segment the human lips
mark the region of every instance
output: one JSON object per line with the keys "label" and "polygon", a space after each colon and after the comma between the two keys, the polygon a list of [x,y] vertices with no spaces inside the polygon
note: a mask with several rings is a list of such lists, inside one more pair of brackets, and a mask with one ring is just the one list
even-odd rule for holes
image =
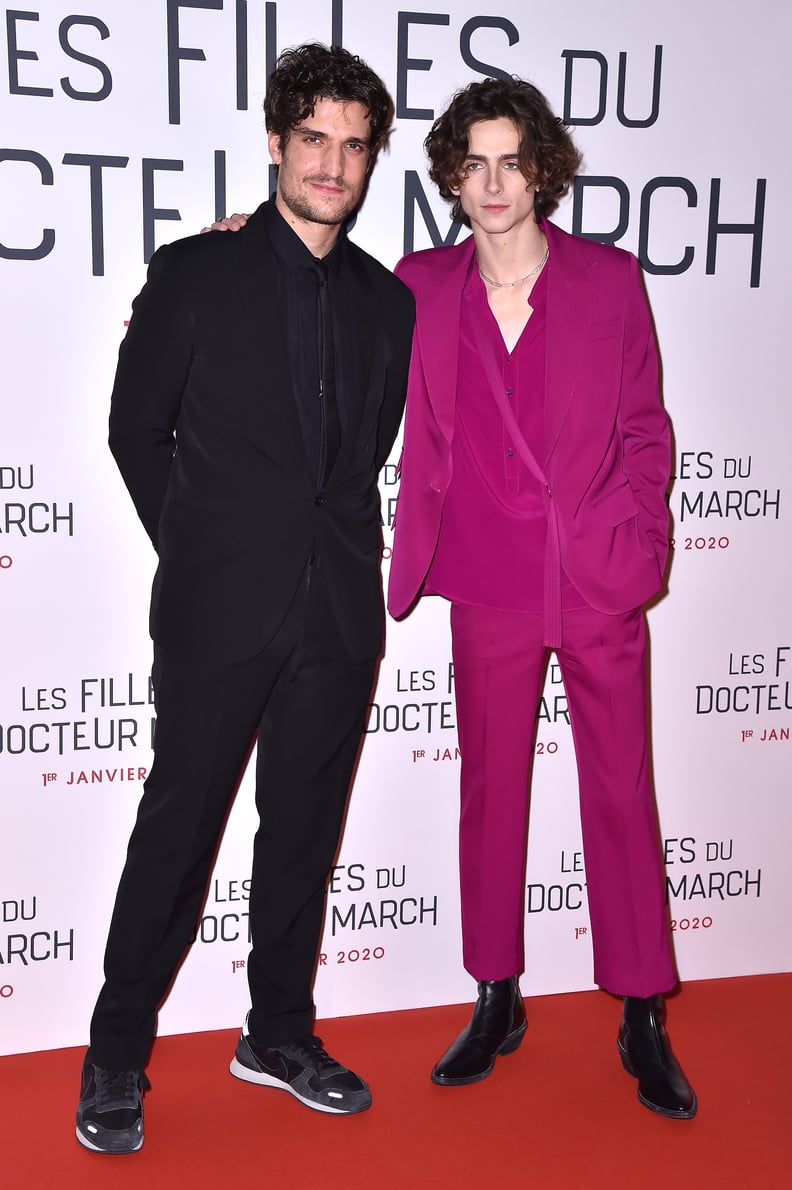
{"label": "human lips", "polygon": [[308,178],[306,181],[316,189],[330,195],[339,195],[345,193],[346,187],[343,183],[333,181],[323,178]]}

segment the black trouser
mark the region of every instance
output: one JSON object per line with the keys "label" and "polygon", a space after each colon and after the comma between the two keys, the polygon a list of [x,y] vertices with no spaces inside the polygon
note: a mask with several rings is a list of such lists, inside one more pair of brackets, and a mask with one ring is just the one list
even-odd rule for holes
{"label": "black trouser", "polygon": [[249,1029],[262,1045],[275,1045],[311,1031],[313,1020],[312,981],[321,928],[326,880],[335,853],[374,674],[375,659],[356,664],[346,653],[319,571],[311,566],[282,627],[263,652],[248,662],[231,665],[190,658],[156,646],[153,672],[157,718],[154,761],[145,786],[119,886],[105,954],[105,979],[91,1023],[91,1059],[112,1071],[144,1066],[156,1026],[156,1011],[193,936],[225,818],[254,735],[258,731],[256,803],[261,822],[255,838],[249,913],[253,947],[248,965],[252,1007]]}

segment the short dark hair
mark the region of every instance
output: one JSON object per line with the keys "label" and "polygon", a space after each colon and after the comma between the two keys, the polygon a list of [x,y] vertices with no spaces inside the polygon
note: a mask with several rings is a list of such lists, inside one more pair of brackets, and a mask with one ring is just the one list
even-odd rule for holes
{"label": "short dark hair", "polygon": [[452,218],[470,227],[470,222],[452,188],[457,189],[465,180],[464,161],[469,151],[469,130],[474,123],[504,117],[513,121],[519,133],[519,165],[524,177],[538,186],[534,207],[538,219],[549,215],[569,189],[581,164],[581,157],[565,125],[554,114],[542,93],[530,83],[514,76],[503,79],[489,78],[469,85],[455,94],[448,107],[435,122],[425,140],[425,147],[430,159],[430,176],[443,198],[454,202]]}
{"label": "short dark hair", "polygon": [[292,130],[314,113],[316,102],[323,98],[345,102],[359,102],[366,110],[371,122],[370,151],[372,158],[387,142],[392,124],[394,108],[392,99],[381,79],[362,59],[339,46],[327,47],[319,43],[309,43],[282,51],[268,79],[264,108],[266,128],[278,136],[281,148],[285,147]]}

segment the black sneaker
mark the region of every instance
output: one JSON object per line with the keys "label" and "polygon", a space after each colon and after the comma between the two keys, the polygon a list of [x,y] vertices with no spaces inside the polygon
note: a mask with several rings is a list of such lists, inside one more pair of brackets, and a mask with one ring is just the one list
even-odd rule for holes
{"label": "black sneaker", "polygon": [[83,1066],[81,1091],[76,1118],[76,1137],[84,1147],[97,1152],[117,1154],[131,1153],[140,1149],[143,1143],[143,1092],[151,1087],[143,1070],[111,1071],[92,1064],[87,1053]]}
{"label": "black sneaker", "polygon": [[312,1035],[270,1048],[259,1047],[248,1032],[246,1021],[229,1070],[235,1077],[254,1084],[285,1089],[306,1105],[321,1112],[341,1114],[355,1114],[371,1106],[371,1093],[366,1083],[355,1074],[330,1057],[324,1049],[320,1038]]}

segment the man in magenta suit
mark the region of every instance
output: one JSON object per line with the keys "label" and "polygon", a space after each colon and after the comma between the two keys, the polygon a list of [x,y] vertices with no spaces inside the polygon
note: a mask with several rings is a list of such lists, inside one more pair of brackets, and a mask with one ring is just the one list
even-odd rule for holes
{"label": "man in magenta suit", "polygon": [[649,759],[645,620],[643,606],[662,586],[668,546],[666,491],[670,468],[669,426],[659,394],[656,346],[637,261],[624,251],[570,236],[545,220],[571,183],[581,160],[567,132],[535,87],[515,79],[487,80],[460,91],[427,137],[431,177],[473,235],[460,245],[411,254],[396,269],[415,295],[417,311],[388,607],[399,618],[425,593],[449,598],[461,753],[460,863],[464,964],[479,986],[472,1021],[436,1064],[431,1079],[443,1086],[473,1083],[491,1074],[496,1056],[516,1050],[527,1026],[517,978],[522,969],[527,818],[535,717],[549,651],[554,648],[564,677],[576,754],[596,982],[625,1001],[617,1045],[626,1070],[637,1078],[640,1102],[662,1115],[685,1119],[696,1114],[696,1097],[671,1050],[664,1024],[663,994],[676,985]]}

